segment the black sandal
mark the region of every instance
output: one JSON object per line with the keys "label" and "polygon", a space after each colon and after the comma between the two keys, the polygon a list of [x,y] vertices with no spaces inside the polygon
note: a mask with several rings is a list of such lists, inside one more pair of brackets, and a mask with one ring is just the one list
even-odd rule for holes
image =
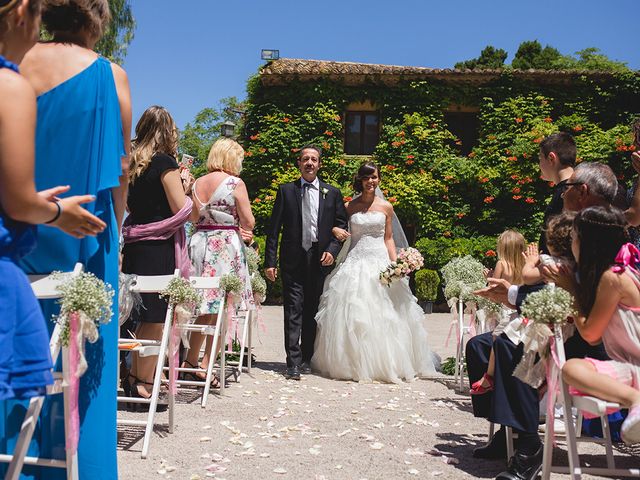
{"label": "black sandal", "polygon": [[[146,397],[142,395],[138,389],[138,385],[148,385],[153,386],[153,383],[146,382],[131,374],[129,374],[126,382],[122,385],[126,395],[135,398],[141,398],[148,399],[152,396]],[[127,406],[128,410],[136,412],[148,412],[150,404],[133,402],[128,402]],[[166,389],[164,392],[161,390],[156,408],[156,412],[165,412],[168,408],[168,403],[166,399]],[[133,383],[129,383],[129,379],[133,379]]]}
{"label": "black sandal", "polygon": [[[180,379],[183,380],[205,382],[206,380],[206,373],[201,376],[197,374],[203,372],[180,372]],[[218,375],[212,374],[212,379],[210,383],[210,387],[215,389],[219,389],[221,385]],[[192,364],[188,361],[184,359],[184,363],[190,368],[202,368],[196,366]],[[229,383],[225,383],[225,387],[227,387]]]}

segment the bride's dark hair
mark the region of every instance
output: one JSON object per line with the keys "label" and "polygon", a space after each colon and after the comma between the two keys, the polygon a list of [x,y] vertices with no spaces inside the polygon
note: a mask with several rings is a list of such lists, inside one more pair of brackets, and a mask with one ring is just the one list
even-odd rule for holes
{"label": "bride's dark hair", "polygon": [[362,182],[371,175],[377,171],[378,173],[378,178],[381,179],[381,175],[380,171],[375,163],[371,162],[364,162],[359,168],[356,174],[354,175],[353,186],[354,192],[361,193],[363,189],[362,186]]}

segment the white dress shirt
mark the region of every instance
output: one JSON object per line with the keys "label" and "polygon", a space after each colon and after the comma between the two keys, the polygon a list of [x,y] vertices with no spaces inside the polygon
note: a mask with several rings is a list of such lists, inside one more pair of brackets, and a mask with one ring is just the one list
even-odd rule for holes
{"label": "white dress shirt", "polygon": [[318,221],[319,199],[319,181],[317,177],[315,178],[313,182],[308,182],[303,178],[301,176],[301,195],[304,195],[304,185],[309,183],[309,199],[311,203],[312,207],[311,212],[311,237],[313,242],[318,242],[318,237],[317,233],[318,229],[317,223]]}

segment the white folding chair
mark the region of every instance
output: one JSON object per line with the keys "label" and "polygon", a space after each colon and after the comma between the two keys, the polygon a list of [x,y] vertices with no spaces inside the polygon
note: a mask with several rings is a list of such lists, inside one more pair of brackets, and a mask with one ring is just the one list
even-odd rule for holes
{"label": "white folding chair", "polygon": [[[222,343],[226,342],[227,322],[228,322],[226,308],[225,297],[220,300],[218,319],[215,325],[195,324],[185,324],[180,326],[180,329],[190,333],[195,332],[205,335],[213,336],[212,351],[209,356],[209,361],[206,369],[195,367],[177,367],[178,373],[184,372],[195,373],[205,373],[206,377],[202,380],[177,380],[178,386],[189,386],[204,387],[201,403],[201,407],[205,409],[210,389],[216,357],[216,352],[214,351],[220,338]],[[207,290],[219,288],[220,283],[220,277],[190,277],[190,281],[194,288],[198,290]],[[219,393],[223,396],[225,388],[226,358],[226,346],[222,346],[220,354],[219,370],[220,386]],[[206,342],[203,342],[203,348],[206,348]]]}
{"label": "white folding chair", "polygon": [[253,332],[252,326],[254,317],[254,311],[250,310],[236,312],[235,318],[237,325],[241,330],[239,359],[236,361],[227,361],[227,365],[229,365],[237,368],[238,376],[240,376],[245,369],[244,364],[244,357],[246,351],[247,359],[247,365],[246,370],[249,374],[251,370],[252,336]]}
{"label": "white folding chair", "polygon": [[[569,467],[552,465],[553,444],[558,435],[551,435],[554,420],[553,416],[547,416],[546,424],[542,470],[542,480],[549,480],[551,472],[570,474],[571,480],[580,479],[583,473],[596,475],[616,477],[620,476],[633,477],[640,477],[640,468],[622,469],[616,468],[607,413],[607,409],[621,409],[620,405],[589,396],[578,396],[570,395],[567,386],[562,379],[561,369],[566,360],[561,329],[556,327],[554,334],[555,338],[555,351],[559,365],[552,361],[552,378],[556,378],[559,386],[559,399],[556,391],[548,391],[547,394],[551,396],[550,401],[554,402],[558,401],[562,403],[563,407],[566,436],[566,442],[568,453]],[[594,442],[604,444],[606,454],[607,468],[589,467],[581,467],[577,449],[577,442]],[[581,436],[582,414],[579,415],[576,424],[573,420],[572,407],[588,412],[599,417],[602,424],[603,438],[601,439]]]}
{"label": "white folding chair", "polygon": [[[120,349],[132,352],[142,357],[151,356],[157,356],[157,360],[151,396],[147,398],[120,396],[116,397],[118,402],[149,404],[149,409],[146,420],[139,420],[118,418],[117,425],[141,426],[145,428],[141,457],[146,459],[150,446],[150,441],[156,416],[165,359],[168,352],[173,349],[170,340],[173,321],[173,307],[170,306],[167,310],[164,323],[161,341],[144,339],[119,339]],[[131,290],[140,293],[159,293],[166,289],[172,279],[181,276],[177,268],[172,275],[138,276]],[[169,433],[173,433],[174,427],[174,411],[175,399],[170,391],[168,410],[169,418],[168,427]],[[133,348],[123,348],[133,342],[139,344]]]}
{"label": "white folding chair", "polygon": [[471,326],[465,324],[465,304],[462,300],[458,300],[457,307],[457,322],[456,326],[457,340],[456,357],[454,377],[454,382],[458,384],[459,390],[461,392],[465,391],[464,384],[464,373],[466,369],[464,357],[465,339],[466,336],[470,336],[472,332]]}
{"label": "white folding chair", "polygon": [[[27,456],[28,449],[45,400],[44,396],[30,398],[29,405],[12,455],[6,454],[0,455],[0,462],[9,464],[4,480],[18,480],[24,464],[46,467],[61,468],[67,469],[67,480],[75,480],[79,479],[77,451],[71,454],[65,449],[67,459],[61,460]],[[69,423],[71,419],[69,410],[68,385],[63,383],[64,377],[68,375],[69,361],[68,347],[62,347],[59,341],[61,333],[61,326],[55,325],[50,342],[50,348],[52,360],[54,365],[62,352],[62,372],[54,372],[54,385],[47,388],[47,395],[62,393],[64,406],[64,421],[65,433],[70,427]],[[34,275],[29,277],[35,296],[40,300],[61,298],[61,295],[57,288],[64,280],[53,280],[50,275]],[[77,275],[83,271],[83,264],[77,263],[71,275]]]}

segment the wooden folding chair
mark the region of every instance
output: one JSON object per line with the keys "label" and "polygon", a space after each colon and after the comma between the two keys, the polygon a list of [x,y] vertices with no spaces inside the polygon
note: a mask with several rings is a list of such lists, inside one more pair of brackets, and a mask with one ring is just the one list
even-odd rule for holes
{"label": "wooden folding chair", "polygon": [[[184,372],[195,373],[200,372],[206,374],[206,378],[200,381],[194,380],[177,380],[178,386],[187,386],[204,387],[201,403],[201,407],[205,409],[211,386],[216,357],[215,347],[216,347],[220,338],[223,343],[226,341],[227,325],[226,299],[223,297],[220,301],[218,319],[215,325],[189,324],[181,325],[180,329],[187,332],[197,332],[203,335],[208,335],[213,336],[212,351],[209,356],[209,361],[206,369],[195,367],[177,367],[178,373]],[[190,277],[190,281],[195,289],[200,290],[204,290],[217,289],[220,284],[220,277]],[[226,360],[226,348],[223,344],[220,354],[219,370],[220,386],[219,393],[223,396],[225,388]],[[203,348],[206,348],[206,340],[203,344]]]}
{"label": "wooden folding chair", "polygon": [[[24,465],[35,465],[44,467],[63,468],[67,470],[67,480],[75,480],[79,479],[77,451],[71,454],[65,449],[67,459],[61,460],[27,456],[28,449],[45,400],[44,396],[30,398],[29,405],[12,455],[6,454],[0,455],[0,462],[9,464],[4,480],[18,480]],[[50,340],[50,348],[52,360],[54,365],[62,352],[62,372],[54,372],[54,384],[47,388],[47,395],[62,393],[64,405],[64,420],[65,434],[70,427],[70,418],[68,393],[69,387],[63,383],[64,377],[68,375],[69,363],[69,353],[67,347],[61,347],[60,341],[61,327],[56,324]],[[57,289],[63,280],[53,280],[50,275],[31,275],[29,279],[35,295],[39,300],[60,298],[61,294]],[[71,275],[79,275],[83,269],[83,265],[77,262]]]}
{"label": "wooden folding chair", "polygon": [[[550,434],[554,420],[553,416],[547,416],[546,424],[542,470],[542,480],[549,480],[551,472],[570,474],[571,480],[580,479],[583,473],[596,475],[616,477],[622,476],[631,477],[640,477],[640,468],[622,469],[616,468],[607,413],[607,409],[621,409],[620,405],[602,400],[595,397],[571,395],[566,384],[563,381],[561,371],[566,359],[561,328],[556,328],[554,332],[555,344],[555,352],[559,365],[552,361],[551,374],[557,380],[559,388],[559,397],[556,391],[549,390],[547,394],[551,396],[550,401],[554,402],[558,401],[562,403],[566,433],[566,442],[568,453],[569,467],[552,465],[553,443],[559,436]],[[587,467],[581,467],[577,447],[577,442],[592,442],[604,444],[606,454],[607,468]],[[603,438],[601,439],[581,436],[582,414],[579,415],[576,424],[573,420],[572,407],[598,416],[602,424]]]}
{"label": "wooden folding chair", "polygon": [[[157,356],[157,360],[151,396],[147,398],[120,396],[116,397],[119,403],[132,403],[149,404],[149,409],[146,420],[139,420],[118,418],[117,425],[144,426],[145,430],[141,457],[146,459],[150,446],[150,441],[155,421],[165,359],[168,351],[172,349],[170,340],[173,321],[173,307],[169,305],[165,318],[162,337],[160,341],[144,339],[119,339],[119,348],[141,356]],[[142,276],[137,276],[134,285],[132,285],[131,290],[138,293],[159,293],[166,289],[172,279],[180,276],[180,272],[177,268],[172,275]],[[168,410],[169,418],[168,427],[169,433],[173,433],[174,427],[174,410],[175,398],[170,392]],[[127,347],[134,341],[137,346],[131,348]]]}

